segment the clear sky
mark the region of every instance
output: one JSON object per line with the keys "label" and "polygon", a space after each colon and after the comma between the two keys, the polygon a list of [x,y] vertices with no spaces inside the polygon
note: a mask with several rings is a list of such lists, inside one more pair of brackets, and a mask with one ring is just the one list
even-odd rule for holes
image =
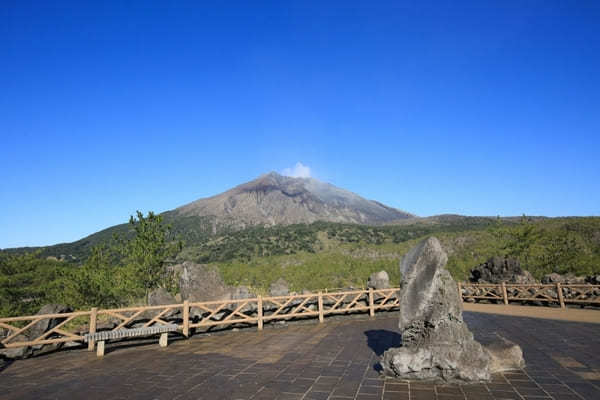
{"label": "clear sky", "polygon": [[222,191],[272,170],[313,176],[387,204],[423,216],[445,213],[476,215],[600,215],[600,1],[348,1],[239,1],[126,1],[82,2],[3,0],[0,9],[0,248],[72,241],[127,219],[136,210],[161,212]]}

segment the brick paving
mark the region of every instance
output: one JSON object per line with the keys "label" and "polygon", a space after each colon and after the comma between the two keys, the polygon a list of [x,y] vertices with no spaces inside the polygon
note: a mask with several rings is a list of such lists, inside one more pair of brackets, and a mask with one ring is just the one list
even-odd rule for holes
{"label": "brick paving", "polygon": [[375,318],[325,320],[323,324],[293,324],[279,329],[247,330],[175,341],[168,348],[160,349],[155,339],[152,344],[133,347],[107,349],[107,355],[102,359],[87,351],[61,352],[0,366],[0,399],[195,399],[303,399],[307,400],[378,399],[442,400],[461,399],[600,399],[600,325],[594,324],[465,312],[464,316],[479,341],[486,342],[500,334],[522,345],[527,365],[524,370],[495,375],[489,384],[451,385],[402,381],[381,377],[378,372],[379,357],[388,347],[399,345],[395,313],[382,314]]}

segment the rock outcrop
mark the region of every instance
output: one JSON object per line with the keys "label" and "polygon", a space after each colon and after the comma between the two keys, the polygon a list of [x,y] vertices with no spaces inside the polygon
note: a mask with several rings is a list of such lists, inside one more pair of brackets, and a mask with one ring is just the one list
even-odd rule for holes
{"label": "rock outcrop", "polygon": [[550,273],[552,274],[547,274],[542,277],[541,282],[544,284],[553,284],[557,283],[566,284],[585,284],[587,283],[594,284],[592,277],[576,276],[572,273],[568,273],[563,275],[556,273]]}
{"label": "rock outcrop", "polygon": [[536,279],[532,276],[530,272],[522,269],[519,260],[515,258],[505,257],[494,257],[471,270],[469,280],[475,283],[499,283],[503,282],[507,283],[526,284],[532,284],[537,283]]}
{"label": "rock outcrop", "polygon": [[[53,343],[55,344],[38,345],[27,347],[0,349],[0,356],[11,359],[17,359],[26,358],[31,356],[45,353],[59,349],[64,344],[60,343]],[[23,333],[14,338],[11,342],[16,342],[20,341],[25,342],[34,340],[55,327],[65,319],[63,318],[54,318],[44,319],[35,323]],[[55,314],[72,312],[72,309],[64,305],[56,304],[46,304],[35,315]]]}
{"label": "rock outcrop", "polygon": [[217,269],[212,266],[185,261],[186,262],[171,267],[175,273],[179,276],[179,287],[182,299],[192,302],[198,302],[222,300],[231,298],[230,288],[224,282],[221,275]]}
{"label": "rock outcrop", "polygon": [[[462,317],[462,304],[456,284],[445,267],[447,257],[438,240],[432,237],[421,242],[404,257],[401,264],[402,281],[400,287],[400,316],[399,325],[402,335],[402,347],[389,349],[382,357],[382,366],[386,374],[404,379],[457,381],[482,381],[489,380],[497,365],[504,369],[520,368],[523,364],[506,359],[502,356],[514,344],[505,342],[495,344],[493,355],[474,339]],[[497,363],[492,362],[495,356],[499,359]]]}
{"label": "rock outcrop", "polygon": [[274,282],[270,285],[269,292],[271,296],[285,296],[289,295],[289,288],[288,283],[282,278],[280,278]]}
{"label": "rock outcrop", "polygon": [[376,272],[370,275],[368,279],[367,286],[368,288],[379,289],[385,289],[390,288],[389,276],[386,271],[382,270],[383,271]]}

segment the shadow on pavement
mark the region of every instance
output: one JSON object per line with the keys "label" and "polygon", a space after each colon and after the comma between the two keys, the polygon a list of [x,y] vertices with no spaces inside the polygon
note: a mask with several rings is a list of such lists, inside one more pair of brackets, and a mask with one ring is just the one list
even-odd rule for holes
{"label": "shadow on pavement", "polygon": [[367,345],[379,356],[383,355],[384,352],[390,348],[397,347],[401,347],[402,341],[401,334],[393,331],[380,329],[381,330],[370,330],[363,332],[367,338]]}

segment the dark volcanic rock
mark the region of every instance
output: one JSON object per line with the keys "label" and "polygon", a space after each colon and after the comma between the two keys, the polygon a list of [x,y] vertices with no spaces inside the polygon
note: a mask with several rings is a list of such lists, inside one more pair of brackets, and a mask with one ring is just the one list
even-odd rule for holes
{"label": "dark volcanic rock", "polygon": [[588,283],[593,284],[593,277],[576,276],[572,273],[568,273],[563,275],[556,273],[550,273],[552,274],[547,274],[542,277],[541,282],[544,284],[551,284],[555,283],[568,284],[584,284]]}
{"label": "dark volcanic rock", "polygon": [[[38,322],[26,331],[28,337],[32,340],[42,335],[47,331],[57,326],[65,318],[53,318],[49,319],[44,319]],[[66,313],[73,311],[71,308],[64,305],[56,304],[47,304],[42,307],[35,315],[55,314]]]}
{"label": "dark volcanic rock", "polygon": [[[11,342],[25,342],[34,340],[61,323],[65,318],[56,317],[40,320],[34,324],[22,334],[14,338]],[[36,355],[55,350],[61,347],[63,343],[53,343],[55,344],[37,345],[31,347],[11,348],[0,350],[0,355],[9,358],[26,358],[32,355]],[[35,315],[58,314],[72,312],[71,308],[64,305],[56,304],[46,304]]]}
{"label": "dark volcanic rock", "polygon": [[[402,278],[400,293],[400,316],[399,327],[402,333],[402,347],[389,349],[381,358],[385,374],[405,379],[435,380],[454,381],[458,380],[471,381],[489,381],[491,372],[495,372],[492,361],[493,357],[473,337],[462,317],[462,304],[456,284],[445,267],[447,257],[436,238],[430,238],[421,242],[404,257],[401,263]],[[521,364],[516,365],[510,360],[501,359],[497,364],[505,368],[519,368]],[[497,356],[502,358],[502,351],[496,351]],[[497,346],[503,349],[507,346]]]}
{"label": "dark volcanic rock", "polygon": [[500,282],[523,284],[530,284],[537,283],[536,279],[527,271],[522,269],[518,260],[515,258],[494,257],[476,267],[470,271],[470,281],[476,283],[502,283]]}

